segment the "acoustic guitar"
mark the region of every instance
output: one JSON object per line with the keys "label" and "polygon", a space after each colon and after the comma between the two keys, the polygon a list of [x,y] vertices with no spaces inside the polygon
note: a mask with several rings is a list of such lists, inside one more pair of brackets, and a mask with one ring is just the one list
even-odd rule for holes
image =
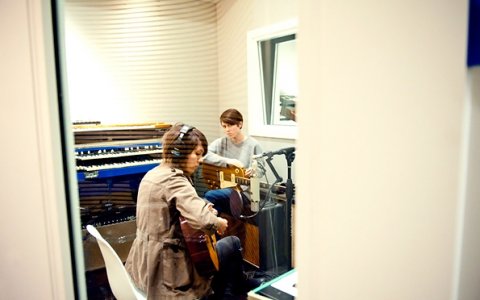
{"label": "acoustic guitar", "polygon": [[[202,176],[208,188],[211,190],[222,188],[234,188],[239,191],[241,191],[240,185],[250,185],[251,179],[246,176],[246,170],[244,169],[233,166],[221,167],[213,165],[208,163],[202,162],[201,165]],[[273,187],[273,192],[277,194],[281,194],[285,193],[285,187],[281,185],[277,185]],[[259,187],[263,189],[268,189],[272,186],[264,182],[259,182]]]}
{"label": "acoustic guitar", "polygon": [[215,234],[210,235],[198,229],[193,229],[188,223],[184,217],[180,216],[180,224],[183,235],[186,242],[186,245],[191,257],[193,263],[198,273],[202,276],[207,277],[211,277],[215,272],[219,270],[219,262],[216,250],[216,239]]}

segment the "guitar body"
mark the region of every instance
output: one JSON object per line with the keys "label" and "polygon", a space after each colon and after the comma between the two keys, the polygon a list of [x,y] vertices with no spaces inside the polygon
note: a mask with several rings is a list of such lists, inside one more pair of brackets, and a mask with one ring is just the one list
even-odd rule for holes
{"label": "guitar body", "polygon": [[[202,174],[201,178],[209,190],[213,190],[222,188],[227,187],[235,188],[237,191],[241,191],[240,185],[250,185],[251,179],[245,175],[246,170],[232,166],[228,167],[221,167],[213,165],[208,163],[203,162],[199,165],[201,165],[201,170]],[[273,187],[272,191],[272,192],[276,194],[284,194],[286,190],[284,186],[278,184]],[[264,182],[259,182],[259,188],[266,190],[272,188],[270,185]]]}
{"label": "guitar body", "polygon": [[[242,244],[244,260],[257,267],[261,266],[260,257],[260,240],[264,241],[264,248],[271,245],[266,243],[267,235],[260,237],[260,229],[257,220],[253,218],[245,220],[236,218],[232,215],[222,213],[221,217],[227,219],[229,225],[224,236],[234,235],[240,238]],[[240,185],[250,185],[251,181],[245,174],[245,170],[234,167],[220,167],[208,163],[202,162],[200,165],[201,174],[199,182],[210,190],[220,189],[227,182],[231,183],[231,188],[241,193]],[[266,183],[260,181],[259,186],[264,194],[271,188],[276,201],[285,201],[284,195],[286,191],[284,186],[278,184],[273,187]],[[265,253],[270,253],[269,250],[264,250]],[[258,216],[261,220],[262,213]],[[281,215],[279,212],[274,215]],[[278,209],[278,206],[273,207]]]}
{"label": "guitar body", "polygon": [[[221,167],[206,163],[202,163],[202,176],[205,180],[208,188],[211,190],[222,188],[224,188],[225,182],[230,182],[232,185],[227,187],[238,187],[238,179],[246,178],[245,171],[244,169],[238,168],[233,166],[231,167]],[[223,178],[219,175],[222,174]]]}
{"label": "guitar body", "polygon": [[216,239],[214,234],[210,235],[207,234],[201,230],[193,229],[184,218],[180,215],[180,226],[189,252],[193,263],[197,271],[201,276],[208,277],[212,276],[215,272],[219,270],[219,263],[217,254],[215,249],[216,243]]}

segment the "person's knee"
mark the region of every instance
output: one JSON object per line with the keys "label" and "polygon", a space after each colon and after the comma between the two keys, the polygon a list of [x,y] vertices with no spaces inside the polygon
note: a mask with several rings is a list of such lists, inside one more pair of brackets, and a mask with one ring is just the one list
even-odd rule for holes
{"label": "person's knee", "polygon": [[229,245],[229,247],[227,248],[231,249],[231,253],[234,254],[241,253],[242,249],[241,243],[240,239],[236,236],[227,236],[229,237],[225,237],[225,240],[226,238]]}
{"label": "person's knee", "polygon": [[231,243],[233,248],[236,250],[241,250],[241,243],[240,239],[236,236],[229,236],[230,240],[230,244]]}
{"label": "person's knee", "polygon": [[227,236],[217,241],[217,252],[220,256],[227,257],[234,253],[235,253],[242,250],[241,245],[240,239],[236,236]]}
{"label": "person's knee", "polygon": [[210,201],[211,200],[215,197],[212,196],[214,195],[213,191],[209,190],[211,191],[207,191],[204,195],[204,198]]}

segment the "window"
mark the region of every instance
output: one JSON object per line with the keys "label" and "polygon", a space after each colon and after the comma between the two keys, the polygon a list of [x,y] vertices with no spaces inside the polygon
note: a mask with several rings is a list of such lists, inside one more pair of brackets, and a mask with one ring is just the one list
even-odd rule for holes
{"label": "window", "polygon": [[249,93],[249,133],[253,135],[278,138],[295,139],[297,134],[296,117],[296,107],[298,91],[296,43],[296,19],[248,32],[248,71]]}

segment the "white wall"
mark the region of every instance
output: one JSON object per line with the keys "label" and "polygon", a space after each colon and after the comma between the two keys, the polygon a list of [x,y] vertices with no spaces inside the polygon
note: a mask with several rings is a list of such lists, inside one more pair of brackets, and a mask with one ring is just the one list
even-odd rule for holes
{"label": "white wall", "polygon": [[195,0],[180,1],[176,0],[122,1],[113,0],[91,1],[66,0],[64,5],[68,92],[71,109],[71,117],[73,121],[99,120],[104,124],[118,124],[152,122],[185,122],[200,128],[210,141],[218,131],[218,112],[216,7],[214,3]]}
{"label": "white wall", "polygon": [[473,300],[480,299],[480,287],[477,285],[480,280],[480,203],[479,198],[480,192],[478,183],[480,179],[480,141],[479,137],[480,129],[480,91],[478,87],[480,86],[480,67],[478,66],[469,70],[468,90],[470,91],[467,97],[469,113],[466,121],[469,131],[467,178],[465,192],[463,224],[461,259],[460,269],[458,299],[465,300]]}
{"label": "white wall", "polygon": [[[179,2],[175,0],[151,1],[119,3],[115,0],[90,1],[66,0],[64,5],[66,42],[65,53],[67,61],[68,94],[72,121],[98,120],[106,124],[152,122],[158,121],[171,122],[183,121],[199,127],[206,135],[209,141],[223,135],[218,119],[221,112],[230,107],[239,109],[245,117],[244,131],[248,134],[247,61],[247,31],[297,17],[297,1],[281,1],[269,0],[255,1],[221,0],[216,6],[214,2],[192,0]],[[294,140],[256,137],[267,151],[294,145]],[[286,178],[286,163],[275,158],[274,163],[280,174]]]}
{"label": "white wall", "polygon": [[[98,120],[106,124],[152,122],[158,121],[169,122],[183,121],[199,127],[206,135],[209,141],[223,135],[218,116],[227,108],[238,108],[244,116],[244,131],[248,134],[249,117],[248,112],[247,61],[247,31],[297,17],[297,2],[272,0],[253,1],[223,0],[216,3],[194,0],[181,2],[173,0],[119,3],[115,0],[90,1],[66,0],[64,5],[65,15],[65,53],[67,61],[68,94],[72,121]],[[294,145],[294,140],[256,137],[266,152]],[[286,180],[287,174],[286,160],[274,157],[273,163],[279,174]],[[274,176],[268,171],[268,179],[273,182]],[[295,162],[292,173],[295,177]]]}
{"label": "white wall", "polygon": [[[309,300],[312,294],[318,299],[455,299],[459,260],[465,183],[467,133],[464,120],[466,111],[466,73],[465,54],[467,14],[467,1],[376,1],[346,2],[331,0],[300,1],[298,45],[300,56],[300,92],[299,123],[297,188],[300,200],[297,204],[297,244],[300,298]],[[478,268],[472,272],[478,277]]]}
{"label": "white wall", "polygon": [[0,151],[2,215],[0,219],[0,279],[1,299],[74,299],[72,273],[69,248],[65,192],[63,184],[63,177],[57,104],[56,99],[51,18],[49,2],[35,1],[1,1],[0,3],[0,38],[2,42],[0,59],[2,67],[0,71],[0,97],[2,105],[0,112],[0,138],[2,146]]}
{"label": "white wall", "polygon": [[[248,108],[247,63],[247,33],[252,30],[288,20],[298,16],[298,1],[276,0],[222,0],[217,4],[218,56],[219,60],[218,65],[219,79],[218,83],[219,97],[218,117],[225,110],[229,108],[236,108],[243,114],[245,121],[244,130],[248,135],[249,117]],[[260,143],[266,152],[295,145],[295,141],[290,139],[282,139],[254,136]],[[276,170],[283,179],[287,179],[287,169],[286,160],[282,157],[274,157],[272,162]],[[268,171],[268,178],[271,183],[275,180],[274,176]],[[294,160],[292,176],[295,180],[296,161]],[[224,134],[218,125],[218,137]]]}
{"label": "white wall", "polygon": [[[367,1],[346,4],[332,0],[307,1],[300,0],[300,34],[309,38],[299,39],[302,106],[299,117],[300,133],[297,163],[300,170],[297,189],[302,201],[297,203],[298,266],[300,299],[478,299],[478,207],[478,193],[474,187],[478,171],[478,158],[469,156],[467,174],[461,162],[477,148],[474,134],[478,132],[477,93],[472,92],[470,112],[466,113],[464,49],[466,21],[466,1],[437,2],[429,1],[420,3],[412,0],[387,5],[383,2]],[[0,1],[1,69],[0,73],[1,117],[1,139],[5,144],[1,151],[3,215],[0,222],[2,297],[9,299],[73,299],[73,290],[68,263],[68,246],[61,174],[58,131],[52,71],[51,31],[48,27],[48,3],[33,1]],[[455,266],[460,266],[459,291],[455,292]],[[465,142],[467,136],[464,127],[471,128],[471,144]],[[471,73],[475,87],[478,83],[478,69]],[[470,124],[464,120],[464,115],[471,115]],[[460,249],[462,235],[466,247]],[[461,263],[458,259],[459,249],[463,255]],[[464,216],[462,206],[468,209]]]}
{"label": "white wall", "polygon": [[276,23],[288,20],[298,16],[297,7],[297,1],[273,0],[263,0],[259,1],[251,0],[242,1],[236,0],[222,0],[217,5],[218,48],[219,64],[218,62],[219,74],[219,105],[218,112],[219,114],[226,109],[233,107],[239,109],[248,121],[248,98],[247,75],[247,35],[248,31],[264,27]]}

